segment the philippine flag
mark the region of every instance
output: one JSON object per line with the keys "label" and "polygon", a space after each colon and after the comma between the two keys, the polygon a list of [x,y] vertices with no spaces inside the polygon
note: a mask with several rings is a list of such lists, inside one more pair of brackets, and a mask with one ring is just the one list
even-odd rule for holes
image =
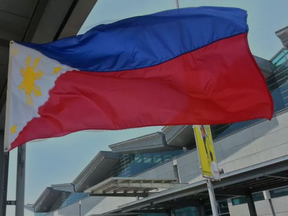
{"label": "philippine flag", "polygon": [[131,18],[106,25],[100,25],[90,30],[86,34],[67,38],[47,44],[29,44],[12,42],[10,48],[5,145],[6,151],[33,140],[61,136],[77,131],[94,129],[113,130],[149,126],[208,124],[223,124],[259,118],[271,118],[273,114],[273,102],[262,74],[250,52],[247,40],[247,12],[236,8],[201,7],[166,11],[150,15]]}

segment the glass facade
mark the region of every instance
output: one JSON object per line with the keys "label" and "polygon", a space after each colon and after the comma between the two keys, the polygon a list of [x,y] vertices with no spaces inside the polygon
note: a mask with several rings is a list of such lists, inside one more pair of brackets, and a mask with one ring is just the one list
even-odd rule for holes
{"label": "glass facade", "polygon": [[[288,107],[288,53],[288,49],[283,49],[271,60],[271,66],[273,71],[273,75],[266,80],[268,88],[273,98],[274,104],[274,112],[276,113]],[[255,123],[260,120],[252,120],[248,121],[230,124],[220,125],[215,125],[211,126],[212,135],[214,139],[216,138],[220,138],[238,130],[248,126]]]}
{"label": "glass facade", "polygon": [[[177,209],[172,211],[172,215],[175,216],[198,216],[197,212],[197,208],[193,207],[187,207],[185,208]],[[167,214],[165,213],[149,213],[145,214],[141,214],[141,216],[167,216]]]}
{"label": "glass facade", "polygon": [[149,213],[145,214],[141,214],[141,216],[167,216],[167,214],[165,213]]}
{"label": "glass facade", "polygon": [[49,214],[50,213],[36,213],[33,215],[38,216],[45,216]]}
{"label": "glass facade", "polygon": [[[79,201],[85,198],[86,197],[88,197],[88,194],[82,193],[77,193],[63,192],[57,199],[52,206],[51,205],[50,211],[52,211],[63,208],[74,203]],[[35,213],[35,216],[45,216],[50,213]]]}
{"label": "glass facade", "polygon": [[[230,216],[227,200],[219,200],[218,202],[217,200],[217,204],[218,214],[220,216]],[[210,203],[209,203],[207,204],[206,204],[204,208],[205,212],[205,215],[208,216],[212,216],[212,211]]]}
{"label": "glass facade", "polygon": [[145,171],[173,158],[174,157],[185,152],[182,150],[179,150],[175,151],[158,152],[154,153],[136,154],[135,155],[131,154],[124,154],[120,159],[119,163],[117,163],[107,177],[130,177],[138,174]]}
{"label": "glass facade", "polygon": [[[237,197],[232,199],[232,204],[235,205],[246,204],[247,202],[247,201],[246,197]],[[263,192],[259,192],[252,194],[253,200],[255,202],[260,201],[265,199],[264,196]]]}
{"label": "glass facade", "polygon": [[[138,174],[156,166],[171,159],[176,156],[183,153],[183,150],[178,150],[176,151],[171,151],[152,153],[138,154],[132,155],[134,154],[125,154],[121,157],[119,161],[114,167],[111,171],[105,178],[114,177],[130,177]],[[81,200],[88,196],[88,194],[82,193],[76,193],[64,192],[60,195],[51,208],[51,211],[65,207]],[[37,213],[34,215],[41,216],[45,216],[46,213]]]}
{"label": "glass facade", "polygon": [[89,196],[87,195],[89,194],[83,193],[71,193],[68,197],[63,203],[60,208],[62,208],[74,203],[79,201]]}
{"label": "glass facade", "polygon": [[288,187],[282,187],[284,188],[279,188],[271,190],[270,191],[271,198],[276,198],[284,196],[288,196]]}
{"label": "glass facade", "polygon": [[[275,198],[286,196],[288,196],[288,187],[280,187],[282,188],[278,188],[269,190],[270,194],[272,199]],[[233,205],[237,205],[246,204],[247,202],[246,197],[237,197],[232,199],[232,203]],[[255,202],[260,201],[265,199],[264,196],[263,192],[257,192],[252,195],[253,197],[253,201]]]}
{"label": "glass facade", "polygon": [[197,208],[193,207],[188,207],[179,209],[173,211],[173,215],[176,216],[197,216]]}

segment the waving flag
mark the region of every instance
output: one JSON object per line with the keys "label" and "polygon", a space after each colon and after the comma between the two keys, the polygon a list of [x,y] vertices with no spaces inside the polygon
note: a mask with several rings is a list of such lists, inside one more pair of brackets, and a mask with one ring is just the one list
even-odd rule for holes
{"label": "waving flag", "polygon": [[90,30],[86,34],[67,38],[47,44],[37,44],[13,43],[10,48],[10,62],[8,90],[6,141],[6,150],[12,149],[31,140],[55,137],[82,130],[101,129],[114,130],[147,126],[165,125],[212,124],[222,124],[260,118],[271,119],[273,112],[273,103],[262,74],[250,52],[247,41],[248,27],[246,21],[247,15],[246,11],[235,8],[200,7],[171,10],[150,15],[131,18],[107,25],[100,25]]}

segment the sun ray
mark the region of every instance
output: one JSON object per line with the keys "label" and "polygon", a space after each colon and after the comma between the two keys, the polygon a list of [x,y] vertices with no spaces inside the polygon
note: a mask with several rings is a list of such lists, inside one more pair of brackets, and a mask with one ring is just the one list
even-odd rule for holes
{"label": "sun ray", "polygon": [[18,88],[22,91],[26,88],[25,87],[22,81],[21,84]]}
{"label": "sun ray", "polygon": [[21,73],[20,73],[23,78],[25,76],[25,72],[23,68],[21,68]]}
{"label": "sun ray", "polygon": [[42,94],[43,93],[39,90],[38,90],[34,87],[32,92],[36,93],[37,96],[41,96]]}
{"label": "sun ray", "polygon": [[28,94],[25,94],[26,98],[26,101],[29,106],[30,104],[30,100],[29,102]]}
{"label": "sun ray", "polygon": [[30,67],[31,57],[28,55],[26,62],[26,67],[29,68]]}
{"label": "sun ray", "polygon": [[35,85],[33,88],[35,88],[35,89],[40,91],[42,89],[40,87]]}
{"label": "sun ray", "polygon": [[36,73],[36,75],[35,80],[39,80],[43,75],[43,74],[42,70],[38,70]]}
{"label": "sun ray", "polygon": [[35,91],[32,91],[32,94],[35,96],[33,97],[38,97],[38,96]]}
{"label": "sun ray", "polygon": [[33,71],[38,65],[40,60],[40,57],[38,57],[38,59],[37,57],[33,63],[32,67]]}
{"label": "sun ray", "polygon": [[33,106],[33,99],[31,94],[29,95],[28,96],[30,101],[30,105]]}

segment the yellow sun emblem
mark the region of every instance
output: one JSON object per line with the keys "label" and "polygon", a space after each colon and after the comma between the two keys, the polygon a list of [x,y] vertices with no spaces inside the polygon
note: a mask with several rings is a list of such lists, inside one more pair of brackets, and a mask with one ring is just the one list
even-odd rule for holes
{"label": "yellow sun emblem", "polygon": [[37,97],[42,95],[41,88],[35,85],[35,81],[40,79],[43,75],[43,72],[40,70],[39,69],[36,73],[35,70],[39,63],[40,59],[40,57],[36,58],[31,67],[30,65],[31,61],[31,57],[29,56],[28,55],[26,62],[26,70],[23,69],[25,68],[21,68],[21,73],[20,73],[23,78],[23,80],[19,86],[18,88],[22,91],[25,90],[25,92],[27,104],[33,106],[33,100],[32,95],[33,93],[34,97]]}

